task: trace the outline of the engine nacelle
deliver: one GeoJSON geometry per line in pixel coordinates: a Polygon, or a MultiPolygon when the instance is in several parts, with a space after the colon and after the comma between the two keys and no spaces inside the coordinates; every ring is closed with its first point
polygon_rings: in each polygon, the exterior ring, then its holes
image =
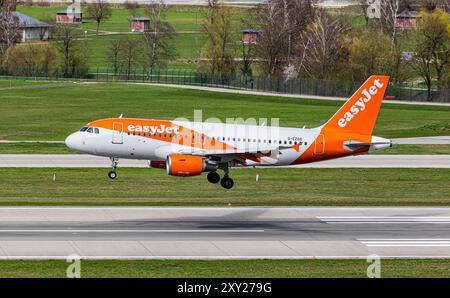
{"type": "Polygon", "coordinates": [[[207,171],[211,171],[217,169],[217,165],[212,165],[207,162],[207,160],[202,157],[198,156],[184,155],[176,154],[172,154],[167,157],[166,168],[168,175],[177,176],[194,176],[199,175],[203,172],[207,171]]]}
{"type": "Polygon", "coordinates": [[[166,161],[162,160],[149,160],[148,162],[148,166],[152,168],[154,168],[165,169],[166,167],[166,161]]]}

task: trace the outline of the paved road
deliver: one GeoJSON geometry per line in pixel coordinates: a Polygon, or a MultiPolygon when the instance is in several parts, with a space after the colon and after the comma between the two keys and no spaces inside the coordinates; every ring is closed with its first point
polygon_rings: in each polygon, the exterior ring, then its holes
{"type": "MultiPolygon", "coordinates": [[[[302,168],[450,168],[450,155],[361,155],[327,161],[295,166],[302,168]]],[[[76,168],[95,167],[110,167],[110,161],[108,158],[77,154],[0,154],[0,167],[72,167],[76,168]]],[[[147,167],[146,161],[120,159],[119,163],[119,167],[147,167]]]]}
{"type": "Polygon", "coordinates": [[[73,253],[85,258],[166,259],[174,258],[213,259],[246,258],[364,258],[372,253],[383,257],[414,257],[431,258],[450,257],[450,208],[422,207],[418,208],[402,207],[396,208],[386,207],[356,208],[309,207],[299,208],[245,207],[212,208],[208,207],[0,207],[0,259],[35,258],[64,258],[73,253]]]}
{"type": "MultiPolygon", "coordinates": [[[[246,89],[234,89],[215,87],[200,86],[184,85],[171,84],[155,83],[133,83],[135,84],[156,85],[154,86],[168,87],[188,89],[227,93],[246,94],[264,96],[284,97],[289,98],[318,99],[319,100],[344,101],[349,99],[346,97],[337,97],[321,96],[301,94],[287,94],[272,92],[257,91],[246,89]]],[[[418,101],[398,100],[384,100],[382,104],[396,104],[417,105],[440,106],[445,106],[450,107],[450,102],[422,102],[418,101]]]]}
{"type": "Polygon", "coordinates": [[[450,136],[434,136],[430,137],[424,137],[404,138],[392,139],[393,143],[396,144],[401,144],[422,145],[450,145],[450,136]]]}

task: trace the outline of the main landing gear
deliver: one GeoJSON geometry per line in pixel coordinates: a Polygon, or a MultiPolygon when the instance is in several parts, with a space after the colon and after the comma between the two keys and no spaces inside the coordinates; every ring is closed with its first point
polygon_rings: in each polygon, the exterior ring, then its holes
{"type": "Polygon", "coordinates": [[[108,177],[111,179],[115,179],[117,176],[117,174],[115,170],[117,167],[118,163],[118,159],[113,157],[111,157],[112,169],[108,174],[108,177]]]}
{"type": "Polygon", "coordinates": [[[229,177],[228,172],[229,174],[229,169],[228,164],[222,164],[218,166],[223,170],[225,174],[222,179],[220,179],[220,175],[215,171],[208,172],[207,179],[210,183],[216,184],[220,181],[221,186],[226,189],[231,189],[234,185],[234,181],[229,177]]]}

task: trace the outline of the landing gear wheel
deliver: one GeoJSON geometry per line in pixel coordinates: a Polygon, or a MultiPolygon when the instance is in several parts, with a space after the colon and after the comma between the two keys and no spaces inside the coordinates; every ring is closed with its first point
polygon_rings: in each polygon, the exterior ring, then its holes
{"type": "Polygon", "coordinates": [[[234,183],[234,181],[230,178],[227,176],[226,176],[222,178],[221,182],[221,186],[225,188],[226,189],[231,189],[233,187],[234,183]]]}
{"type": "Polygon", "coordinates": [[[117,173],[115,171],[111,171],[108,173],[108,177],[111,179],[115,179],[117,177],[117,173]]]}
{"type": "Polygon", "coordinates": [[[217,172],[213,171],[211,172],[209,172],[207,176],[207,180],[211,183],[215,184],[219,182],[220,180],[220,176],[217,172]]]}

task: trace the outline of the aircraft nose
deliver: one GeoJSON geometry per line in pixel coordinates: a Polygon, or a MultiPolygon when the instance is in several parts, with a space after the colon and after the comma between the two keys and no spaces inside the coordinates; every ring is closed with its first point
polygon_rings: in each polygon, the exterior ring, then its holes
{"type": "Polygon", "coordinates": [[[77,133],[72,133],[72,134],[68,136],[65,140],[65,143],[67,147],[73,150],[80,150],[81,144],[81,138],[79,134],[77,133]]]}

